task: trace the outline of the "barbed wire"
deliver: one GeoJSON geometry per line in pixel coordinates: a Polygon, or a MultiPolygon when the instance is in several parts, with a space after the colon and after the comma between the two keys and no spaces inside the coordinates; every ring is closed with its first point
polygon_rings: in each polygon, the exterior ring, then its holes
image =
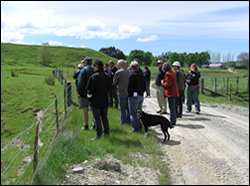
{"type": "MultiPolygon", "coordinates": [[[[38,123],[39,119],[42,119],[51,106],[55,104],[55,98],[52,103],[42,111],[41,115],[36,118],[32,123],[31,126],[26,129],[11,140],[1,149],[1,153],[6,149],[12,144],[14,140],[16,140],[26,132],[30,130],[38,123]]],[[[64,113],[59,117],[59,121],[63,122],[63,116],[65,117],[66,112],[63,112],[64,107],[59,107],[63,102],[68,101],[71,95],[71,89],[69,88],[73,85],[69,84],[61,92],[57,94],[56,93],[57,100],[61,99],[62,95],[66,93],[66,100],[64,97],[62,100],[57,106],[58,111],[64,113]],[[66,91],[70,90],[69,92],[66,91]]],[[[50,140],[57,136],[57,134],[56,134],[51,137],[50,138],[52,132],[51,128],[54,123],[55,123],[56,119],[55,117],[54,121],[53,119],[50,124],[46,130],[40,134],[41,138],[40,137],[40,141],[48,134],[48,139],[46,144],[48,144],[42,149],[44,149],[40,155],[42,157],[41,155],[46,152],[47,149],[51,148],[51,146],[54,142],[56,140],[50,140]],[[50,129],[50,134],[48,132],[50,129]]],[[[17,158],[24,150],[27,145],[37,134],[35,134],[30,137],[23,146],[23,147],[16,155],[11,161],[1,174],[1,176],[6,172],[17,158]]],[[[50,116],[43,122],[40,129],[41,132],[43,128],[48,122],[56,111],[56,107],[53,112],[53,109],[52,112],[50,116]]],[[[19,178],[15,184],[15,185],[18,184],[21,179],[32,161],[29,161],[29,163],[27,163],[26,167],[19,178]]],[[[39,166],[42,161],[42,159],[40,160],[37,166],[36,172],[35,170],[31,183],[32,185],[35,176],[37,172],[39,166]]],[[[31,158],[34,158],[34,155],[37,150],[38,146],[37,146],[31,158]]],[[[58,79],[61,83],[62,81],[65,87],[65,81],[59,79],[59,76],[58,79]]],[[[67,79],[63,75],[64,80],[67,79]]]]}

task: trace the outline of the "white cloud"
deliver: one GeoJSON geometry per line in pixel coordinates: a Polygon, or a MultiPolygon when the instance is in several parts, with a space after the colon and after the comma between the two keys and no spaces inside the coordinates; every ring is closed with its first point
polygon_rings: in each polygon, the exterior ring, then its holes
{"type": "Polygon", "coordinates": [[[15,31],[20,33],[39,34],[50,34],[56,31],[57,28],[62,27],[63,23],[62,19],[48,14],[45,14],[46,12],[38,14],[35,15],[33,14],[18,15],[10,17],[9,16],[1,15],[1,30],[15,31]]]}
{"type": "Polygon", "coordinates": [[[135,41],[140,42],[146,42],[158,40],[158,37],[155,35],[150,36],[152,37],[141,39],[143,38],[139,38],[135,41]]]}
{"type": "Polygon", "coordinates": [[[96,20],[89,20],[81,23],[80,26],[73,26],[65,29],[65,28],[56,31],[55,34],[58,36],[74,36],[86,39],[92,39],[96,37],[102,38],[105,39],[112,39],[116,40],[129,38],[129,37],[140,34],[141,33],[141,29],[136,26],[132,26],[124,24],[119,26],[117,31],[111,31],[111,29],[107,29],[105,25],[101,22],[96,20]]]}
{"type": "Polygon", "coordinates": [[[1,42],[21,42],[24,36],[24,35],[17,32],[4,32],[1,28],[1,42]]]}
{"type": "Polygon", "coordinates": [[[62,43],[57,41],[49,40],[51,41],[45,41],[49,43],[49,45],[62,45],[62,43]]]}

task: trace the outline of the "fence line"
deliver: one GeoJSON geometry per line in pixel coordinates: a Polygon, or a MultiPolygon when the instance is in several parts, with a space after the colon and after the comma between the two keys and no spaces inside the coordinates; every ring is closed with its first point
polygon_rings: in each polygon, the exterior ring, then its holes
{"type": "MultiPolygon", "coordinates": [[[[246,93],[250,92],[249,91],[249,77],[245,78],[233,77],[207,77],[206,79],[206,83],[204,80],[205,78],[202,78],[201,81],[201,93],[205,94],[204,93],[204,90],[208,91],[214,94],[221,96],[225,96],[229,95],[230,97],[230,102],[231,100],[231,96],[232,92],[235,92],[235,94],[246,93]],[[239,84],[240,78],[241,80],[241,84],[239,84]],[[232,81],[232,79],[235,79],[235,81],[232,81]],[[211,83],[209,79],[211,78],[211,83]],[[230,86],[230,90],[229,90],[229,86],[230,86]],[[229,82],[230,79],[230,84],[229,82]],[[229,91],[230,91],[230,93],[228,92],[229,91]]],[[[249,100],[249,96],[246,96],[244,100],[245,101],[249,100]]]]}
{"type": "MultiPolygon", "coordinates": [[[[17,140],[25,133],[31,134],[31,136],[26,142],[21,144],[21,148],[18,153],[14,153],[14,158],[8,163],[6,167],[0,169],[5,169],[1,173],[1,177],[12,167],[13,163],[27,147],[29,142],[35,137],[35,144],[33,153],[30,155],[28,155],[31,160],[24,166],[20,176],[15,177],[16,180],[15,185],[19,183],[30,164],[32,162],[32,158],[34,158],[34,164],[33,175],[30,183],[32,184],[37,173],[38,168],[40,164],[45,158],[45,156],[36,164],[35,160],[37,157],[38,147],[43,149],[42,153],[40,153],[40,158],[46,152],[50,149],[55,140],[54,140],[58,134],[59,130],[59,125],[56,126],[57,130],[56,135],[52,128],[56,122],[55,121],[59,118],[58,122],[62,122],[65,118],[67,113],[66,108],[71,105],[71,83],[67,83],[65,76],[63,76],[63,70],[57,69],[53,73],[54,77],[55,77],[63,84],[64,82],[64,90],[54,96],[58,99],[54,99],[50,105],[44,109],[40,116],[39,116],[32,122],[31,126],[26,129],[8,142],[1,150],[1,153],[5,151],[15,140],[17,140]],[[47,142],[45,146],[39,147],[38,142],[39,136],[40,134],[40,141],[47,138],[47,142]],[[33,136],[31,129],[33,129],[37,123],[37,133],[33,136]],[[55,104],[59,99],[60,101],[55,109],[51,110],[50,107],[55,104]],[[45,117],[46,112],[51,114],[45,117]],[[46,126],[47,127],[45,130],[41,130],[46,126]],[[52,117],[54,115],[56,116],[53,120],[52,117]],[[60,111],[57,113],[54,111],[60,111]],[[43,118],[47,119],[43,121],[43,118]],[[50,112],[47,111],[50,109],[50,112]]],[[[0,183],[3,184],[5,183],[0,183]]]]}

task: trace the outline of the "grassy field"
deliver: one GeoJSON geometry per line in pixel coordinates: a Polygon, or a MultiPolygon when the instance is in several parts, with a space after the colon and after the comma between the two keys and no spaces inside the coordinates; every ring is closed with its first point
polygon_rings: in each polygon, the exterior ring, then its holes
{"type": "MultiPolygon", "coordinates": [[[[77,97],[76,97],[74,80],[72,76],[79,62],[86,56],[91,56],[93,60],[100,59],[104,62],[108,62],[111,58],[108,56],[90,49],[59,47],[51,47],[52,52],[51,64],[45,67],[39,60],[38,53],[39,46],[16,45],[10,44],[1,44],[1,148],[2,150],[9,141],[24,131],[32,125],[36,126],[36,120],[35,116],[38,111],[44,111],[48,109],[43,119],[43,124],[41,134],[43,146],[39,147],[38,159],[40,163],[37,170],[39,177],[35,177],[33,184],[58,184],[61,174],[66,171],[63,165],[99,158],[103,159],[110,154],[116,158],[120,159],[125,163],[133,164],[137,163],[143,166],[149,166],[160,170],[159,180],[159,184],[171,184],[169,178],[167,165],[159,162],[160,156],[163,155],[159,148],[157,140],[153,135],[153,131],[149,131],[149,137],[145,139],[144,134],[131,134],[127,132],[133,128],[130,126],[121,126],[120,121],[119,110],[109,109],[108,113],[111,131],[110,138],[103,138],[97,141],[88,140],[96,135],[93,130],[85,131],[79,130],[83,124],[83,117],[82,110],[77,110],[77,97]],[[71,107],[68,107],[68,113],[64,121],[63,95],[62,92],[64,87],[56,78],[54,86],[46,83],[46,79],[52,75],[52,71],[56,67],[63,69],[67,80],[72,82],[72,97],[73,103],[71,107]],[[57,128],[55,122],[55,104],[48,108],[53,102],[56,94],[58,95],[59,111],[61,117],[59,125],[61,133],[55,138],[57,128]],[[144,153],[155,158],[148,162],[142,162],[137,159],[132,159],[130,156],[139,152],[144,153]]],[[[13,142],[3,151],[1,151],[1,184],[15,184],[20,179],[19,184],[30,184],[33,177],[33,156],[35,133],[35,126],[13,142]],[[26,158],[31,158],[31,163],[26,167],[27,163],[26,158]]],[[[242,77],[250,72],[248,71],[236,71],[237,74],[228,73],[228,71],[200,69],[202,76],[212,77],[225,75],[242,77]]],[[[235,104],[239,104],[238,102],[228,101],[228,98],[215,97],[209,93],[200,94],[200,102],[209,102],[235,104]]],[[[150,67],[153,81],[158,68],[156,67],[150,67]]],[[[188,69],[184,67],[184,72],[187,73],[188,69]]],[[[88,123],[92,123],[91,116],[88,123]]],[[[243,85],[245,91],[246,85],[243,85]]],[[[245,107],[249,107],[248,103],[245,107]]]]}

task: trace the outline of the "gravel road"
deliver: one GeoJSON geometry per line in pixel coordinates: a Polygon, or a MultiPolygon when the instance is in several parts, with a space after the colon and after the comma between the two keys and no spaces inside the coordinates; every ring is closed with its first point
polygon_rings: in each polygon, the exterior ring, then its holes
{"type": "MultiPolygon", "coordinates": [[[[186,105],[184,104],[183,118],[177,118],[177,122],[176,127],[170,130],[170,141],[159,144],[166,155],[169,161],[168,165],[171,171],[170,174],[174,185],[195,185],[200,184],[205,185],[224,184],[249,185],[249,109],[245,110],[241,110],[248,113],[235,113],[233,109],[223,109],[220,107],[212,106],[201,103],[201,111],[199,115],[195,114],[194,105],[191,113],[185,113],[186,105]]],[[[155,90],[151,88],[151,98],[144,98],[143,109],[144,111],[151,114],[155,114],[159,109],[155,90]]],[[[159,125],[155,127],[156,134],[160,139],[164,138],[159,125]]],[[[169,114],[165,117],[170,118],[169,114]]],[[[169,113],[169,109],[166,110],[169,113]]]]}
{"type": "MultiPolygon", "coordinates": [[[[177,123],[175,127],[169,131],[171,137],[169,141],[162,143],[163,135],[159,125],[154,127],[156,136],[159,140],[160,147],[165,154],[162,157],[162,162],[167,162],[170,172],[173,185],[227,185],[231,184],[240,185],[249,185],[249,109],[244,109],[237,106],[232,107],[224,105],[212,106],[201,103],[201,111],[199,115],[194,112],[188,113],[184,113],[182,118],[177,118],[177,123]]],[[[105,171],[94,167],[93,164],[100,164],[98,158],[91,163],[86,161],[79,164],[65,165],[69,171],[62,177],[64,178],[60,185],[148,185],[158,185],[157,172],[149,167],[141,167],[138,165],[123,165],[121,161],[109,156],[107,162],[111,160],[120,164],[122,172],[122,174],[114,171],[105,171]],[[74,173],[74,169],[81,170],[80,172],[74,173]]],[[[144,98],[143,109],[146,113],[155,114],[159,109],[155,90],[151,87],[151,98],[144,98]]],[[[147,160],[155,157],[143,157],[146,156],[139,153],[134,155],[134,159],[147,160]]],[[[184,103],[184,111],[187,109],[184,103]]],[[[169,114],[167,114],[166,117],[169,118],[169,114]]]]}

